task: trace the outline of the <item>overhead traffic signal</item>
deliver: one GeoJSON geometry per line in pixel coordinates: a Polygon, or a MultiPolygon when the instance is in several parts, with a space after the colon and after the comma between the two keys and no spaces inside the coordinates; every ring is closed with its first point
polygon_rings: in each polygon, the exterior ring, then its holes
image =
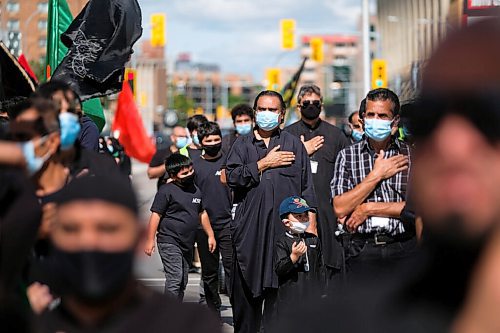
{"type": "Polygon", "coordinates": [[[323,62],[324,58],[323,43],[324,45],[323,39],[319,37],[314,37],[310,39],[311,55],[311,60],[321,63],[323,62]]]}
{"type": "Polygon", "coordinates": [[[165,46],[165,29],[166,15],[163,13],[157,13],[151,15],[151,45],[154,47],[161,47],[165,46]]]}
{"type": "Polygon", "coordinates": [[[385,60],[381,59],[374,59],[372,62],[372,89],[383,88],[387,88],[387,65],[385,60]]]}
{"type": "Polygon", "coordinates": [[[296,21],[292,19],[282,19],[281,21],[280,19],[281,41],[281,48],[285,50],[291,50],[295,48],[295,31],[296,21]]]}
{"type": "Polygon", "coordinates": [[[273,90],[277,91],[279,88],[281,84],[280,75],[281,77],[281,70],[278,68],[268,68],[266,71],[267,89],[269,90],[273,90]]]}

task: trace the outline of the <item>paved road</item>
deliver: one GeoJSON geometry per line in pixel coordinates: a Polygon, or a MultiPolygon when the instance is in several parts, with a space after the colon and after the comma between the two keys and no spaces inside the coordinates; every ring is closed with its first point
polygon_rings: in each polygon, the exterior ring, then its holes
{"type": "MultiPolygon", "coordinates": [[[[149,180],[146,173],[147,167],[145,164],[141,164],[133,161],[133,184],[136,190],[140,207],[141,221],[146,224],[149,217],[149,210],[156,191],[156,180],[149,180]]],[[[151,258],[142,253],[138,253],[135,270],[138,278],[146,285],[159,292],[163,292],[165,279],[164,278],[163,267],[159,256],[156,251],[151,258]]],[[[200,275],[196,273],[190,273],[189,280],[184,300],[186,302],[198,302],[199,298],[199,293],[200,275]]],[[[221,295],[223,303],[222,314],[222,318],[224,322],[223,328],[224,332],[233,332],[232,326],[232,313],[227,295],[221,295]]]]}

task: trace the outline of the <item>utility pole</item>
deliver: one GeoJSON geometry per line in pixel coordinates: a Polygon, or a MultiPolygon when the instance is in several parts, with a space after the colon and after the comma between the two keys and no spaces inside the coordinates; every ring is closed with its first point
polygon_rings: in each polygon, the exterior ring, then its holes
{"type": "Polygon", "coordinates": [[[366,94],[370,89],[370,80],[371,76],[370,65],[370,32],[369,15],[370,17],[369,8],[369,0],[362,0],[362,40],[363,48],[362,46],[363,54],[363,73],[364,71],[363,80],[363,90],[364,90],[363,94],[366,94]]]}

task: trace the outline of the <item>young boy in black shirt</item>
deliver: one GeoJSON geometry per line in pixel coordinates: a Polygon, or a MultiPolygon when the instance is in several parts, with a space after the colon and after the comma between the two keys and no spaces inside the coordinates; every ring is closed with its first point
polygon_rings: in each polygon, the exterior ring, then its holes
{"type": "Polygon", "coordinates": [[[309,211],[315,212],[314,208],[309,207],[305,200],[297,196],[293,196],[285,199],[281,204],[279,209],[280,217],[287,230],[275,244],[275,271],[278,276],[279,282],[277,302],[277,308],[278,312],[311,297],[311,294],[316,293],[321,296],[324,286],[324,275],[323,271],[324,267],[322,260],[320,240],[316,235],[306,232],[305,231],[309,225],[309,211]]]}
{"type": "Polygon", "coordinates": [[[226,155],[221,150],[222,135],[218,124],[214,122],[206,122],[198,127],[197,135],[204,153],[198,158],[193,160],[195,172],[195,182],[202,192],[202,200],[210,220],[218,247],[212,254],[208,249],[207,238],[203,230],[198,230],[197,242],[202,268],[202,277],[204,293],[207,305],[220,315],[221,300],[219,294],[219,253],[221,254],[225,275],[225,280],[229,281],[230,272],[232,263],[232,247],[230,225],[232,219],[231,212],[231,196],[229,188],[220,182],[220,170],[226,155]]]}
{"type": "Polygon", "coordinates": [[[200,190],[194,183],[194,171],[191,159],[178,153],[173,153],[165,162],[166,170],[172,181],[161,186],[156,195],[151,208],[151,216],[149,221],[145,251],[150,257],[155,247],[155,234],[157,239],[158,250],[163,263],[166,278],[165,285],[165,291],[170,293],[182,300],[188,280],[188,273],[196,231],[200,222],[208,238],[208,247],[210,252],[215,251],[216,243],[207,213],[204,209],[200,190]]]}

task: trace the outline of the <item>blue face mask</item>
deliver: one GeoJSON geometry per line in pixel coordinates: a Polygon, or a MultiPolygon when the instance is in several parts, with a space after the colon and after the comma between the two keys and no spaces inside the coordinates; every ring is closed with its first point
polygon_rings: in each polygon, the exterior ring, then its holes
{"type": "Polygon", "coordinates": [[[351,135],[353,139],[355,142],[359,142],[362,138],[363,137],[363,133],[357,130],[352,130],[352,134],[351,135]]]}
{"type": "Polygon", "coordinates": [[[68,112],[64,112],[59,114],[59,119],[61,131],[60,133],[61,139],[61,149],[64,150],[70,149],[74,144],[79,134],[81,129],[81,125],[80,125],[78,116],[74,114],[68,112]]]}
{"type": "Polygon", "coordinates": [[[197,133],[195,135],[194,133],[192,137],[192,141],[195,145],[199,146],[200,144],[199,139],[197,133]]]}
{"type": "MultiPolygon", "coordinates": [[[[21,144],[21,149],[26,162],[26,166],[29,176],[33,176],[36,173],[42,168],[44,164],[50,157],[50,152],[41,157],[36,156],[34,142],[31,140],[21,144]]],[[[41,138],[41,144],[46,141],[48,137],[46,136],[41,138]]]]}
{"type": "Polygon", "coordinates": [[[252,129],[252,124],[250,123],[246,123],[248,124],[240,124],[235,126],[235,128],[236,132],[240,135],[246,135],[250,133],[252,129]]]}
{"type": "Polygon", "coordinates": [[[392,120],[370,119],[365,119],[365,134],[370,138],[376,141],[383,141],[388,138],[391,134],[392,128],[392,120]]]}
{"type": "Polygon", "coordinates": [[[187,137],[177,137],[176,142],[176,144],[175,144],[178,149],[182,149],[183,148],[189,144],[189,141],[187,137]]]}
{"type": "Polygon", "coordinates": [[[259,128],[265,131],[271,131],[278,127],[279,125],[279,114],[271,111],[260,111],[256,113],[256,123],[259,128]]]}

